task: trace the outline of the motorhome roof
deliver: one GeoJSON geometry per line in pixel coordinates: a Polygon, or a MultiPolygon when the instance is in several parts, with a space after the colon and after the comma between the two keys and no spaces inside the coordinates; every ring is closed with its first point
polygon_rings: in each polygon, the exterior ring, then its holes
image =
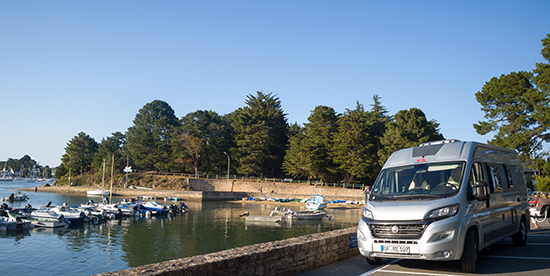
{"type": "Polygon", "coordinates": [[[482,147],[511,153],[516,151],[510,149],[489,145],[483,143],[467,141],[461,141],[454,139],[450,140],[446,140],[423,143],[416,147],[408,148],[394,152],[387,161],[384,167],[390,167],[414,164],[425,162],[442,162],[462,160],[468,160],[473,154],[476,147],[480,146],[482,147]]]}
{"type": "Polygon", "coordinates": [[[418,147],[434,145],[450,143],[458,142],[462,142],[460,140],[454,139],[449,139],[447,140],[442,140],[427,142],[420,144],[418,147]]]}

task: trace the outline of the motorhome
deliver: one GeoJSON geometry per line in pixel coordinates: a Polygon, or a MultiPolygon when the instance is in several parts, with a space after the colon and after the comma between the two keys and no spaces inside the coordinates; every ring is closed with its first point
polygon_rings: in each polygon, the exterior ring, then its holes
{"type": "Polygon", "coordinates": [[[380,264],[383,258],[428,260],[435,261],[460,260],[464,272],[477,272],[477,255],[479,251],[505,238],[511,237],[515,245],[522,246],[526,244],[527,234],[530,229],[527,190],[522,164],[516,151],[476,142],[462,142],[454,139],[424,143],[416,147],[404,149],[393,153],[386,162],[372,187],[366,194],[366,202],[358,228],[358,246],[360,252],[370,264],[380,264]]]}

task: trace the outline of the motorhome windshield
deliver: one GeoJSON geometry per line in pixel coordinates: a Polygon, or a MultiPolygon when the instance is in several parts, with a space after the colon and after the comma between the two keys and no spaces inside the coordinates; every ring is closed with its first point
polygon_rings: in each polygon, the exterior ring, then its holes
{"type": "Polygon", "coordinates": [[[453,162],[449,163],[437,163],[431,164],[425,163],[399,167],[389,168],[382,170],[372,190],[369,200],[395,200],[424,199],[448,197],[457,193],[459,189],[463,174],[464,162],[453,162]]]}

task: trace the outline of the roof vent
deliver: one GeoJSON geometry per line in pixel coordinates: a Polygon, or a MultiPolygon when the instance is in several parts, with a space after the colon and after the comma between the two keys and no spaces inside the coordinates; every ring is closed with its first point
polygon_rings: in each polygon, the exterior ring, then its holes
{"type": "Polygon", "coordinates": [[[433,141],[420,144],[419,147],[426,146],[438,145],[443,144],[458,142],[460,142],[460,140],[454,139],[447,139],[449,140],[445,140],[433,141]]]}

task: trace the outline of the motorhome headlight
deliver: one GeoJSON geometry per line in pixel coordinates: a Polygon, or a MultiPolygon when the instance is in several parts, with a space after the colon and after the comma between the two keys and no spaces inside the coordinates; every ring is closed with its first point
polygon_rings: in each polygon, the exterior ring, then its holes
{"type": "Polygon", "coordinates": [[[460,204],[453,204],[455,205],[451,205],[432,210],[425,217],[425,219],[440,219],[453,216],[457,214],[459,210],[460,204]]]}
{"type": "Polygon", "coordinates": [[[374,219],[373,216],[372,212],[365,207],[364,207],[362,211],[362,217],[368,219],[372,220],[374,219]]]}

